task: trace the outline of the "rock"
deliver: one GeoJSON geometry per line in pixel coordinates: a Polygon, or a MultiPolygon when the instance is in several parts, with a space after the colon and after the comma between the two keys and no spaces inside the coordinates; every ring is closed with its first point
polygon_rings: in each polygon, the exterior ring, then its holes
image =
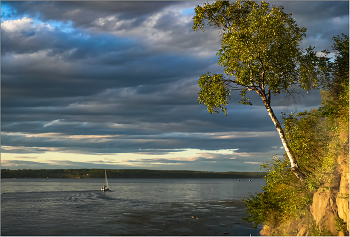
{"type": "MultiPolygon", "coordinates": [[[[312,204],[309,209],[316,224],[320,230],[324,231],[324,234],[329,234],[341,236],[348,236],[349,228],[349,159],[348,154],[342,155],[338,157],[338,166],[333,172],[332,176],[328,177],[330,182],[326,183],[328,190],[324,191],[325,187],[321,187],[314,193],[312,204]],[[337,221],[338,223],[340,218],[347,223],[347,230],[337,230],[337,221]]],[[[264,236],[281,235],[287,235],[308,236],[308,224],[302,219],[298,222],[297,220],[289,222],[288,221],[279,226],[269,226],[265,224],[263,228],[259,233],[264,236]]],[[[263,195],[267,194],[263,191],[263,195]]]]}
{"type": "Polygon", "coordinates": [[[349,232],[349,177],[345,174],[343,173],[340,184],[339,192],[336,199],[336,203],[338,207],[338,213],[339,217],[343,219],[347,224],[347,229],[349,232]]]}
{"type": "Polygon", "coordinates": [[[343,219],[347,224],[347,229],[349,232],[349,169],[348,158],[340,157],[338,159],[338,163],[339,163],[342,170],[341,179],[340,181],[339,192],[336,199],[336,203],[338,207],[338,213],[339,217],[343,219]]]}
{"type": "Polygon", "coordinates": [[[332,235],[338,235],[338,231],[336,229],[336,223],[335,219],[339,218],[338,217],[338,212],[336,204],[336,199],[334,194],[329,190],[327,191],[318,191],[314,194],[313,198],[313,202],[311,207],[310,210],[314,219],[321,230],[323,230],[327,229],[331,231],[332,235]]]}
{"type": "Polygon", "coordinates": [[[297,234],[297,236],[308,236],[308,233],[306,228],[305,227],[301,227],[297,234]]]}
{"type": "Polygon", "coordinates": [[[262,230],[260,231],[260,235],[265,236],[272,236],[272,228],[270,226],[264,225],[262,230]]]}

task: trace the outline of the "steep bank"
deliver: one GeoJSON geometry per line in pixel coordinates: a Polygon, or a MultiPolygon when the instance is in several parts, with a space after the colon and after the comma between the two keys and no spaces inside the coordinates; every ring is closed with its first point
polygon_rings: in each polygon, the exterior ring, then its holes
{"type": "Polygon", "coordinates": [[[348,36],[342,35],[334,38],[335,42],[334,47],[338,52],[334,62],[329,65],[331,77],[327,79],[321,91],[322,105],[317,109],[283,116],[284,130],[292,151],[297,158],[301,170],[307,177],[305,182],[301,182],[293,174],[286,158],[275,157],[271,162],[264,163],[261,168],[267,170],[267,185],[263,187],[264,192],[245,200],[248,215],[245,220],[256,224],[265,223],[260,235],[318,236],[327,235],[325,236],[349,235],[349,41],[348,36]]]}
{"type": "Polygon", "coordinates": [[[269,225],[265,225],[260,234],[264,236],[283,235],[294,235],[299,236],[320,235],[349,236],[349,159],[345,156],[340,156],[338,160],[338,165],[333,174],[332,182],[319,188],[313,195],[312,204],[306,207],[306,215],[299,218],[300,219],[289,220],[283,223],[279,223],[279,226],[269,225]]]}
{"type": "Polygon", "coordinates": [[[340,160],[340,166],[342,171],[341,176],[338,192],[337,199],[336,197],[336,202],[338,209],[338,213],[339,217],[343,219],[346,223],[347,227],[347,231],[349,232],[349,161],[348,157],[342,156],[344,157],[340,157],[339,162],[340,160]]]}
{"type": "Polygon", "coordinates": [[[349,165],[348,158],[342,156],[337,160],[339,161],[334,180],[330,185],[329,189],[321,188],[314,194],[313,198],[313,202],[310,208],[314,220],[321,231],[330,231],[332,235],[348,235],[349,231],[349,165]],[[344,227],[343,221],[346,223],[346,230],[344,227]]]}
{"type": "Polygon", "coordinates": [[[344,156],[340,156],[338,160],[338,165],[335,176],[334,182],[330,184],[330,187],[327,191],[323,188],[319,189],[314,195],[313,199],[313,203],[311,207],[311,212],[317,226],[319,226],[320,230],[325,231],[329,230],[333,235],[339,235],[341,236],[349,234],[349,163],[348,158],[344,156]]]}

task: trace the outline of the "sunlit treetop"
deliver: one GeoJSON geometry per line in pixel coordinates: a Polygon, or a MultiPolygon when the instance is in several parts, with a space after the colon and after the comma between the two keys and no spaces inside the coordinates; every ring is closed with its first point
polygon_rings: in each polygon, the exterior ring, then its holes
{"type": "MultiPolygon", "coordinates": [[[[328,57],[318,57],[311,46],[304,51],[299,48],[299,44],[305,35],[306,28],[298,27],[291,14],[285,13],[282,6],[271,6],[265,2],[257,3],[253,1],[238,1],[231,3],[227,1],[218,1],[212,4],[206,3],[202,6],[198,6],[194,9],[196,14],[193,19],[193,30],[203,29],[207,25],[220,28],[222,38],[221,47],[218,51],[219,63],[228,77],[216,74],[212,76],[208,73],[200,77],[199,84],[201,88],[199,95],[199,102],[207,105],[209,112],[218,111],[215,109],[220,108],[226,113],[226,106],[229,99],[231,90],[241,90],[242,104],[252,104],[246,96],[246,91],[256,91],[261,98],[265,97],[269,103],[271,94],[277,94],[283,92],[290,92],[293,87],[298,86],[303,89],[308,90],[319,87],[319,75],[325,75],[328,57]]],[[[329,52],[323,51],[325,55],[329,52]]]]}

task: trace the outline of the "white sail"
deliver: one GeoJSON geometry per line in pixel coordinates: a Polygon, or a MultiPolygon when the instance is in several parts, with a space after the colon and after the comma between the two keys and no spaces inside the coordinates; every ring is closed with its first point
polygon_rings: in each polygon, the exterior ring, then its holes
{"type": "Polygon", "coordinates": [[[109,186],[108,185],[108,181],[106,172],[106,168],[105,171],[105,179],[107,189],[109,186]]]}

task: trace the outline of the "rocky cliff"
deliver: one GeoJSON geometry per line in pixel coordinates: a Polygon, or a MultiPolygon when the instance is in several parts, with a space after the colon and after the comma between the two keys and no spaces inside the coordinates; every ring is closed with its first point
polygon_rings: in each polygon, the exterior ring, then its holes
{"type": "Polygon", "coordinates": [[[349,158],[346,156],[340,156],[338,159],[338,165],[332,175],[329,183],[319,188],[313,195],[312,203],[306,211],[307,214],[298,220],[288,220],[280,226],[269,226],[265,225],[260,234],[265,236],[280,235],[295,235],[299,236],[320,235],[347,236],[349,235],[349,158]]]}
{"type": "Polygon", "coordinates": [[[338,208],[338,213],[339,217],[343,219],[346,223],[348,233],[349,231],[349,158],[344,156],[337,161],[341,164],[340,165],[342,171],[341,176],[339,187],[339,189],[336,200],[336,204],[338,208]]]}
{"type": "Polygon", "coordinates": [[[335,171],[333,180],[327,188],[323,187],[316,192],[313,197],[313,202],[310,208],[311,213],[314,220],[321,231],[329,231],[333,235],[348,235],[349,231],[349,162],[348,157],[342,156],[338,158],[339,165],[335,171]]]}
{"type": "Polygon", "coordinates": [[[270,196],[259,195],[246,204],[250,207],[250,221],[266,224],[260,234],[265,235],[279,235],[318,236],[322,235],[333,236],[349,235],[349,37],[343,34],[333,38],[334,42],[333,49],[337,51],[334,62],[329,64],[329,68],[334,77],[325,86],[325,90],[321,90],[322,105],[317,110],[312,110],[283,118],[285,133],[292,151],[298,158],[299,165],[303,168],[308,177],[306,180],[305,185],[290,177],[288,172],[282,173],[289,168],[276,162],[269,166],[269,171],[267,176],[269,183],[265,189],[269,192],[270,196]],[[289,195],[293,193],[298,195],[289,195]]]}

